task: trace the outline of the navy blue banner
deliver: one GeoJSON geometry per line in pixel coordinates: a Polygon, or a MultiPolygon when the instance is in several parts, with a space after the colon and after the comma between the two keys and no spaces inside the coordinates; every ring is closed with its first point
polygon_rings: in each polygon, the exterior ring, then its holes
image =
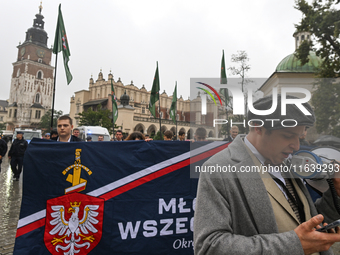
{"type": "Polygon", "coordinates": [[[31,141],[24,158],[23,197],[15,245],[14,254],[139,254],[193,254],[193,220],[198,179],[190,178],[190,164],[200,164],[218,151],[226,147],[225,143],[218,142],[208,143],[196,143],[190,147],[190,142],[164,141],[90,142],[58,143],[38,139],[31,141]]]}

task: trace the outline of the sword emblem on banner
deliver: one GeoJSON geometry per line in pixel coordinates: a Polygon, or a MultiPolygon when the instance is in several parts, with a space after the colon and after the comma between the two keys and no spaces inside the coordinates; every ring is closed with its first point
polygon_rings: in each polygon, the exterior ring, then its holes
{"type": "Polygon", "coordinates": [[[81,170],[84,169],[89,175],[93,174],[91,170],[85,166],[81,164],[81,149],[76,149],[75,154],[75,160],[74,164],[68,167],[63,171],[63,175],[66,175],[72,168],[73,170],[73,174],[69,173],[66,179],[68,182],[72,183],[72,186],[65,189],[65,194],[76,192],[79,192],[85,190],[87,182],[88,181],[82,178],[81,177],[81,170]]]}

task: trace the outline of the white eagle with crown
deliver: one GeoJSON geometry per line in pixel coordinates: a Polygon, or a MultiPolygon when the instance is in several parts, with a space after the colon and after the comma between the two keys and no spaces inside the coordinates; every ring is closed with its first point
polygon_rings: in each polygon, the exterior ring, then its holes
{"type": "Polygon", "coordinates": [[[95,211],[99,208],[99,205],[86,205],[84,208],[83,216],[81,220],[78,217],[80,203],[74,202],[75,203],[70,202],[70,206],[67,211],[67,212],[72,214],[68,222],[65,219],[65,210],[63,205],[56,205],[51,207],[54,212],[51,213],[51,215],[54,219],[50,221],[51,225],[56,226],[48,233],[51,235],[57,234],[62,237],[58,238],[54,237],[52,241],[51,241],[53,245],[56,245],[55,249],[58,253],[58,248],[64,251],[69,250],[63,254],[65,255],[72,255],[80,251],[75,248],[81,248],[87,246],[86,248],[87,250],[95,239],[93,235],[88,235],[90,230],[92,233],[96,233],[99,231],[93,226],[99,222],[96,218],[99,213],[95,211]],[[64,243],[68,245],[63,246],[57,243],[64,243]],[[83,239],[84,243],[78,243],[83,239]]]}

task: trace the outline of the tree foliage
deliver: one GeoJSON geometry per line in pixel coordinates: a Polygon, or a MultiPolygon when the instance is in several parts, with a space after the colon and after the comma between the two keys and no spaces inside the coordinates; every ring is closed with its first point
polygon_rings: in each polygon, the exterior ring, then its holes
{"type": "MultiPolygon", "coordinates": [[[[246,79],[247,72],[251,69],[251,67],[249,63],[250,60],[246,51],[238,51],[237,54],[232,54],[231,58],[231,62],[235,63],[239,66],[233,66],[227,69],[231,70],[232,74],[235,75],[239,76],[241,79],[241,84],[242,92],[244,93],[245,101],[245,109],[247,109],[247,92],[245,89],[246,84],[252,81],[246,79]]],[[[233,116],[232,118],[234,122],[242,122],[244,117],[245,120],[246,118],[246,124],[247,122],[247,116],[233,116]],[[238,121],[234,121],[237,119],[238,121]],[[242,119],[241,121],[238,120],[242,119]]],[[[228,127],[223,127],[223,128],[229,132],[229,131],[228,127]]],[[[248,132],[248,126],[246,126],[245,132],[248,132]]],[[[230,125],[230,119],[227,124],[224,125],[230,125]]],[[[242,128],[240,126],[240,130],[243,130],[243,125],[242,128]]],[[[231,101],[230,98],[229,101],[231,101]]],[[[232,110],[232,105],[231,108],[232,110]]]]}
{"type": "Polygon", "coordinates": [[[312,33],[313,41],[304,41],[296,51],[296,56],[300,59],[302,64],[308,63],[309,50],[314,50],[318,56],[322,59],[322,63],[316,77],[323,78],[332,78],[330,79],[320,79],[315,85],[311,102],[315,110],[316,118],[316,128],[319,133],[331,134],[340,137],[340,129],[339,125],[340,119],[340,103],[339,99],[340,91],[340,85],[334,78],[340,78],[340,42],[339,37],[340,21],[339,0],[314,0],[311,4],[304,0],[297,0],[295,8],[301,11],[303,15],[301,22],[296,27],[298,32],[307,31],[312,33]]]}
{"type": "Polygon", "coordinates": [[[303,17],[300,23],[296,27],[298,32],[305,31],[311,32],[316,43],[305,41],[299,48],[296,54],[303,64],[307,63],[310,50],[316,50],[316,55],[322,58],[322,64],[319,77],[326,78],[330,78],[339,77],[340,71],[340,43],[339,39],[340,23],[340,12],[337,8],[340,1],[338,0],[315,0],[310,4],[305,0],[297,0],[295,8],[303,13],[303,17]]]}
{"type": "Polygon", "coordinates": [[[110,134],[113,134],[112,114],[110,110],[106,109],[102,109],[102,108],[101,104],[99,104],[96,111],[93,111],[91,107],[86,111],[79,113],[80,118],[79,125],[82,126],[101,126],[107,128],[110,134]]]}
{"type": "Polygon", "coordinates": [[[340,116],[340,106],[339,102],[340,90],[340,82],[335,83],[333,79],[320,79],[317,84],[317,90],[313,92],[312,103],[315,109],[316,117],[316,128],[319,133],[323,132],[329,134],[340,137],[340,128],[339,124],[340,116]]]}
{"type": "MultiPolygon", "coordinates": [[[[42,117],[38,125],[38,129],[39,128],[43,130],[50,130],[51,122],[51,115],[52,111],[50,108],[42,117]]],[[[63,113],[60,109],[60,111],[54,110],[53,123],[53,128],[57,128],[57,120],[61,115],[62,117],[63,113]]]]}
{"type": "Polygon", "coordinates": [[[157,133],[158,134],[154,134],[149,137],[152,138],[154,140],[164,140],[162,135],[161,134],[159,130],[157,133]]]}
{"type": "Polygon", "coordinates": [[[0,133],[2,130],[6,130],[6,123],[0,123],[0,133]]]}

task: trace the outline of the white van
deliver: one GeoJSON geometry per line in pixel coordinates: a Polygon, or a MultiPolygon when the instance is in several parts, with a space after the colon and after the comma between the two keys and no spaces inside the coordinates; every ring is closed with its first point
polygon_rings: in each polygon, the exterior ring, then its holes
{"type": "Polygon", "coordinates": [[[23,133],[23,137],[29,144],[34,137],[42,139],[42,134],[41,130],[25,129],[16,128],[13,135],[13,142],[17,135],[17,132],[21,132],[23,133]]]}
{"type": "Polygon", "coordinates": [[[106,128],[99,126],[81,126],[76,128],[80,130],[79,138],[83,139],[84,141],[88,141],[85,139],[89,136],[93,137],[92,138],[92,141],[98,141],[98,137],[99,135],[103,135],[104,137],[104,141],[110,141],[110,135],[107,129],[108,128],[106,128]]]}

